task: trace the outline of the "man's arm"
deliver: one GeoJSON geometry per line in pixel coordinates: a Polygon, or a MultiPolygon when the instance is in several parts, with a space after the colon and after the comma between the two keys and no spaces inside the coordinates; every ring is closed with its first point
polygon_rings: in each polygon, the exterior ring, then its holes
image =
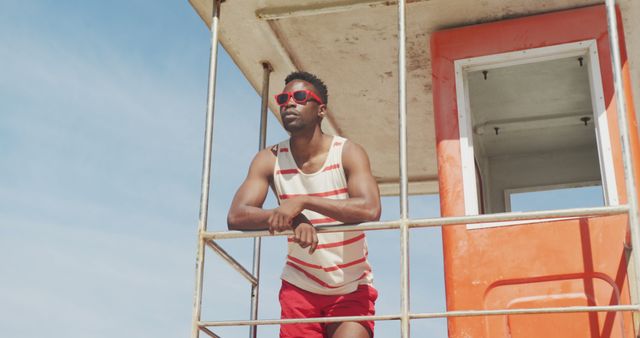
{"type": "Polygon", "coordinates": [[[270,149],[268,148],[259,152],[254,158],[250,166],[248,174],[245,180],[239,188],[234,197],[227,217],[228,227],[231,230],[265,230],[269,228],[268,220],[272,213],[272,210],[266,210],[262,209],[269,187],[269,179],[272,173],[275,162],[275,157],[270,149]]]}
{"type": "Polygon", "coordinates": [[[350,198],[337,200],[311,196],[300,196],[282,201],[280,206],[273,211],[273,215],[269,219],[269,223],[276,227],[290,224],[291,220],[303,210],[306,209],[314,211],[348,224],[379,220],[381,211],[378,186],[371,172],[368,156],[360,145],[349,141],[344,146],[342,160],[347,180],[347,187],[350,198]]]}
{"type": "Polygon", "coordinates": [[[318,243],[317,236],[315,230],[306,217],[299,212],[295,215],[285,224],[274,226],[271,220],[275,210],[263,210],[262,206],[269,188],[269,182],[275,163],[275,156],[270,149],[265,149],[257,154],[251,164],[247,177],[238,190],[235,195],[227,217],[228,227],[231,230],[263,230],[267,229],[271,232],[289,230],[295,228],[292,239],[299,244],[302,248],[310,247],[309,252],[313,253],[318,243]]]}
{"type": "Polygon", "coordinates": [[[347,186],[350,198],[341,200],[335,200],[318,197],[306,196],[305,208],[312,210],[345,223],[356,223],[379,220],[381,212],[380,197],[378,186],[371,172],[369,159],[364,149],[359,145],[350,141],[345,143],[342,156],[342,160],[347,180],[347,186]]]}

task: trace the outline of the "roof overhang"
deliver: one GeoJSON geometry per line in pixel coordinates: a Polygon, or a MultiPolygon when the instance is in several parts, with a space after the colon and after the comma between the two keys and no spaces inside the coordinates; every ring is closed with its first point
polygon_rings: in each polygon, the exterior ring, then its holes
{"type": "MultiPolygon", "coordinates": [[[[322,128],[329,133],[335,133],[353,140],[365,147],[371,159],[372,169],[384,195],[397,194],[399,178],[398,105],[398,73],[397,8],[396,1],[373,1],[351,0],[336,1],[298,0],[294,3],[288,0],[227,0],[221,5],[220,34],[221,43],[254,88],[260,93],[263,74],[262,62],[267,61],[273,66],[270,96],[281,90],[285,76],[294,70],[304,70],[317,74],[329,87],[329,114],[322,128]]],[[[438,189],[435,136],[431,87],[430,36],[432,32],[444,29],[599,4],[597,0],[484,0],[415,0],[407,2],[407,82],[408,160],[409,194],[437,193],[438,189]]],[[[640,56],[639,26],[640,6],[636,0],[619,0],[623,14],[627,47],[630,55],[640,56]]],[[[212,0],[189,0],[205,23],[210,26],[212,0]]],[[[636,99],[640,73],[634,59],[630,57],[636,99]]],[[[274,112],[279,111],[272,101],[270,108],[274,112]]]]}

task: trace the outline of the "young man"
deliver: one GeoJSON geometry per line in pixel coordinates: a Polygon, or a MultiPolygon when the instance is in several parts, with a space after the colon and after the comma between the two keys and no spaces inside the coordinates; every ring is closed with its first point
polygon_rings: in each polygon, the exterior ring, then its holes
{"type": "MultiPolygon", "coordinates": [[[[280,300],[283,318],[306,318],[315,317],[373,315],[377,292],[372,285],[373,276],[367,258],[367,247],[364,232],[332,233],[318,234],[313,226],[348,224],[379,220],[380,214],[380,201],[378,187],[371,173],[368,157],[362,147],[343,138],[324,134],[321,129],[321,122],[327,111],[327,87],[316,76],[305,72],[295,72],[286,77],[284,91],[276,96],[284,128],[290,133],[291,138],[258,153],[251,164],[248,175],[234,197],[228,216],[229,230],[255,230],[268,229],[271,233],[293,230],[295,234],[289,238],[287,261],[281,277],[280,300]],[[279,207],[269,210],[261,208],[270,185],[278,197],[279,207]]],[[[321,324],[323,323],[281,325],[280,337],[331,338],[373,338],[373,321],[321,324]]]]}

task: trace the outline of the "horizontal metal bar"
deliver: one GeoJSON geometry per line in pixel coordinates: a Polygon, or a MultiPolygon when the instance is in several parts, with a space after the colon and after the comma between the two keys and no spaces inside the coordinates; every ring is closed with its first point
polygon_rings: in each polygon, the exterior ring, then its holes
{"type": "Polygon", "coordinates": [[[333,317],[300,318],[294,319],[277,319],[255,320],[220,321],[215,321],[209,322],[203,321],[199,322],[199,327],[211,327],[234,326],[265,325],[295,324],[298,323],[331,323],[336,322],[359,321],[376,321],[399,320],[401,315],[378,315],[376,316],[355,316],[333,317]]]}
{"type": "Polygon", "coordinates": [[[409,316],[413,319],[444,318],[449,317],[465,317],[484,316],[507,315],[537,314],[554,313],[566,313],[589,312],[615,312],[622,311],[626,312],[631,311],[640,311],[640,305],[615,305],[613,306],[583,306],[561,307],[538,308],[522,309],[487,310],[452,311],[437,313],[428,313],[412,314],[409,316]]]}
{"type": "Polygon", "coordinates": [[[460,216],[415,220],[410,222],[410,227],[424,227],[446,225],[471,224],[479,223],[509,221],[544,219],[548,218],[569,217],[600,216],[626,213],[629,209],[627,205],[621,205],[617,206],[612,206],[585,208],[579,208],[543,211],[517,212],[500,213],[468,216],[460,216]]]}
{"type": "MultiPolygon", "coordinates": [[[[416,228],[464,224],[470,224],[490,222],[543,219],[547,218],[568,217],[600,216],[626,213],[629,210],[627,205],[614,206],[567,209],[548,211],[514,212],[467,216],[461,216],[408,220],[409,228],[416,228]]],[[[358,225],[318,226],[317,229],[321,233],[384,230],[400,228],[401,220],[396,221],[374,222],[362,223],[358,225]]],[[[274,236],[289,236],[293,234],[291,230],[279,233],[271,234],[267,231],[247,231],[243,232],[235,231],[227,231],[223,232],[204,232],[202,236],[206,239],[222,239],[263,237],[274,236]]]]}
{"type": "MultiPolygon", "coordinates": [[[[615,305],[611,306],[582,306],[515,309],[483,310],[452,311],[435,313],[420,313],[408,315],[412,319],[425,319],[434,318],[457,317],[491,316],[502,315],[513,315],[555,313],[601,312],[621,312],[640,311],[640,305],[615,305]]],[[[202,321],[198,324],[201,328],[208,327],[237,326],[262,325],[297,324],[298,323],[324,323],[354,321],[375,321],[400,320],[401,314],[395,315],[361,316],[329,317],[286,319],[248,320],[226,321],[202,321]]]]}
{"type": "MultiPolygon", "coordinates": [[[[374,222],[362,223],[358,225],[322,226],[315,227],[318,231],[323,233],[338,232],[360,231],[367,230],[376,230],[395,229],[399,228],[400,221],[387,221],[385,222],[374,222]]],[[[204,232],[203,237],[207,239],[220,239],[243,238],[261,237],[280,236],[289,236],[293,235],[293,231],[287,231],[271,234],[266,230],[264,231],[246,231],[242,232],[238,231],[212,232],[204,232]]]]}
{"type": "MultiPolygon", "coordinates": [[[[256,15],[259,19],[266,20],[275,20],[296,17],[308,16],[337,13],[341,12],[359,10],[384,6],[391,6],[397,4],[398,1],[386,0],[345,0],[347,1],[323,3],[308,5],[299,5],[265,8],[257,10],[256,15]]],[[[412,3],[420,2],[429,0],[414,0],[412,3]]]]}
{"type": "Polygon", "coordinates": [[[257,285],[258,281],[256,277],[246,269],[220,246],[212,240],[206,239],[205,243],[217,253],[225,260],[234,268],[246,279],[253,285],[257,285]]]}
{"type": "Polygon", "coordinates": [[[208,335],[213,338],[222,338],[210,330],[205,327],[199,327],[199,329],[208,335]]]}

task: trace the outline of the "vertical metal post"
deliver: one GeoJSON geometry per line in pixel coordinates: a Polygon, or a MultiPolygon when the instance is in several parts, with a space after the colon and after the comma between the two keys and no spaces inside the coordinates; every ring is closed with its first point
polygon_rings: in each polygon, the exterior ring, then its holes
{"type": "MultiPolygon", "coordinates": [[[[627,119],[627,109],[622,80],[622,73],[619,39],[617,25],[617,20],[614,0],[606,0],[607,15],[610,47],[612,62],[614,86],[616,98],[617,111],[621,142],[626,189],[627,201],[629,208],[629,222],[632,246],[632,252],[634,264],[634,268],[636,272],[635,280],[630,282],[635,284],[636,290],[640,290],[640,279],[638,275],[640,272],[640,235],[639,222],[640,218],[638,206],[638,200],[634,175],[629,136],[629,127],[627,119]]],[[[634,304],[640,303],[636,292],[636,299],[631,299],[634,304]]]]}
{"type": "MultiPolygon", "coordinates": [[[[269,62],[262,62],[263,72],[263,79],[261,97],[260,135],[259,136],[259,150],[265,149],[266,145],[267,121],[270,75],[273,69],[269,62]]],[[[261,245],[261,237],[254,238],[253,265],[252,271],[253,275],[258,281],[258,283],[252,286],[251,295],[251,320],[256,320],[258,316],[259,286],[260,277],[261,245]]],[[[257,338],[257,326],[253,325],[250,328],[250,338],[257,338]]]]}
{"type": "Polygon", "coordinates": [[[211,33],[211,46],[208,85],[204,149],[203,160],[203,165],[201,185],[201,192],[198,231],[198,245],[196,263],[196,270],[194,304],[192,319],[192,329],[191,338],[198,338],[200,330],[198,324],[201,318],[202,298],[202,290],[204,263],[204,257],[205,241],[203,235],[207,228],[208,210],[209,195],[211,168],[211,157],[213,138],[213,129],[216,79],[218,40],[218,31],[220,11],[220,0],[213,0],[212,10],[211,33]]]}
{"type": "Polygon", "coordinates": [[[400,0],[398,3],[398,68],[399,88],[398,92],[399,112],[399,136],[400,198],[400,214],[402,223],[400,227],[401,247],[401,338],[407,338],[410,336],[409,303],[409,238],[408,215],[408,186],[407,163],[407,132],[406,113],[407,109],[406,102],[406,53],[405,10],[405,0],[400,0]]]}

